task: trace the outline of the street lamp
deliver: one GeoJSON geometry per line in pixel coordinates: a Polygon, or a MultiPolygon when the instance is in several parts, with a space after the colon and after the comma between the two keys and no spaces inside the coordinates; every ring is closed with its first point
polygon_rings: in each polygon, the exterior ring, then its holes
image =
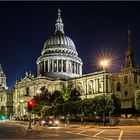
{"type": "Polygon", "coordinates": [[[103,93],[107,92],[105,91],[104,80],[104,72],[106,72],[106,69],[109,65],[109,60],[105,59],[101,61],[100,64],[102,66],[103,74],[103,93]]]}
{"type": "MultiPolygon", "coordinates": [[[[105,59],[100,62],[100,63],[102,67],[103,73],[103,91],[104,95],[106,91],[105,89],[104,80],[104,73],[106,72],[106,68],[107,68],[109,64],[109,60],[105,59]]],[[[105,125],[105,112],[103,112],[103,125],[105,125]]]]}
{"type": "Polygon", "coordinates": [[[102,67],[103,71],[107,70],[106,69],[106,66],[107,68],[109,64],[109,60],[105,59],[101,61],[100,64],[102,67]]]}

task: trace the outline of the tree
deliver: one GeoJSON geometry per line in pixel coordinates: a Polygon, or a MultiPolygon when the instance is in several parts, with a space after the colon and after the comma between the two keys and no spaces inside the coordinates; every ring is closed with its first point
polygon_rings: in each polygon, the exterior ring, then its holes
{"type": "Polygon", "coordinates": [[[80,114],[87,116],[91,113],[92,113],[96,110],[95,109],[94,99],[82,99],[84,100],[80,100],[79,103],[79,109],[80,107],[79,111],[80,109],[80,114]]]}
{"type": "Polygon", "coordinates": [[[100,96],[96,96],[94,99],[95,104],[96,108],[96,112],[101,113],[105,112],[106,113],[112,112],[114,109],[114,103],[110,95],[98,95],[100,96]]]}
{"type": "Polygon", "coordinates": [[[118,97],[114,94],[112,94],[111,97],[113,99],[114,105],[114,109],[113,114],[116,115],[122,114],[121,113],[121,101],[119,97],[118,97]]]}
{"type": "Polygon", "coordinates": [[[64,86],[62,90],[61,89],[61,94],[64,100],[64,102],[68,101],[70,97],[71,89],[65,86],[64,86]]]}
{"type": "Polygon", "coordinates": [[[54,105],[58,104],[62,104],[64,101],[63,97],[60,91],[57,90],[55,91],[54,92],[51,96],[51,103],[54,105]]]}
{"type": "Polygon", "coordinates": [[[137,90],[135,93],[135,104],[136,108],[140,113],[140,90],[137,90]]]}
{"type": "Polygon", "coordinates": [[[96,112],[100,114],[102,113],[103,115],[103,123],[105,126],[105,113],[113,112],[114,108],[114,104],[113,100],[110,95],[98,95],[100,96],[96,96],[94,99],[95,104],[96,108],[96,112]]]}
{"type": "Polygon", "coordinates": [[[69,101],[76,101],[81,99],[80,96],[80,92],[76,90],[76,88],[73,89],[75,90],[72,90],[70,94],[69,101]]]}
{"type": "Polygon", "coordinates": [[[52,107],[50,106],[43,106],[41,110],[41,116],[44,117],[48,115],[52,115],[51,110],[52,107]]]}
{"type": "Polygon", "coordinates": [[[36,94],[33,98],[35,103],[34,107],[32,109],[32,113],[40,115],[41,113],[42,107],[47,105],[48,106],[52,105],[51,104],[51,94],[48,90],[48,89],[45,88],[45,86],[40,89],[41,93],[40,94],[36,94]]]}
{"type": "Polygon", "coordinates": [[[1,106],[0,111],[0,115],[5,115],[5,107],[3,106],[1,106]]]}

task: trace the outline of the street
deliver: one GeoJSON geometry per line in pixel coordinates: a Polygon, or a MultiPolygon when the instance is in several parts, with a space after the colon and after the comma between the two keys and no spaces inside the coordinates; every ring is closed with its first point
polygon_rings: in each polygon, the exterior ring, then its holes
{"type": "Polygon", "coordinates": [[[37,139],[42,140],[40,139],[57,140],[100,140],[138,140],[140,139],[140,135],[139,130],[140,132],[140,128],[139,126],[135,127],[102,127],[104,126],[98,127],[82,127],[74,125],[70,125],[66,127],[63,125],[60,126],[62,127],[45,127],[37,125],[36,126],[32,126],[32,130],[27,131],[27,125],[18,124],[11,122],[0,122],[0,139],[25,139],[23,140],[30,139],[37,139]]]}
{"type": "Polygon", "coordinates": [[[0,139],[15,139],[24,138],[26,134],[26,127],[18,124],[15,125],[15,124],[8,122],[6,122],[0,121],[0,139]]]}

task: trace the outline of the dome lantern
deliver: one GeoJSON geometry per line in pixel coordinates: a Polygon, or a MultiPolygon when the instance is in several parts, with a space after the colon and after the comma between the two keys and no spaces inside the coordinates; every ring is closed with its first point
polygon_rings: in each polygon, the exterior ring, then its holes
{"type": "Polygon", "coordinates": [[[64,25],[62,21],[61,15],[61,11],[62,10],[58,9],[58,15],[55,26],[56,27],[55,30],[55,34],[58,32],[62,32],[60,33],[64,34],[64,25]]]}

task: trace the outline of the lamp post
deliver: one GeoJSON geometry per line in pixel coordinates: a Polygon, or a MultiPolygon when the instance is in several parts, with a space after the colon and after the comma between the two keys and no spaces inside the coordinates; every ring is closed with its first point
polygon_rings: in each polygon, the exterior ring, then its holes
{"type": "MultiPolygon", "coordinates": [[[[108,61],[109,60],[105,59],[103,60],[102,60],[100,64],[101,64],[103,72],[103,91],[104,95],[106,92],[104,82],[105,82],[104,78],[104,74],[106,71],[106,67],[108,67],[108,61]]],[[[103,112],[103,125],[105,125],[105,112],[103,112]]]]}
{"type": "Polygon", "coordinates": [[[105,59],[101,61],[100,64],[102,66],[103,74],[103,93],[107,92],[105,91],[104,78],[104,74],[106,71],[107,66],[108,68],[109,61],[105,59]]]}

